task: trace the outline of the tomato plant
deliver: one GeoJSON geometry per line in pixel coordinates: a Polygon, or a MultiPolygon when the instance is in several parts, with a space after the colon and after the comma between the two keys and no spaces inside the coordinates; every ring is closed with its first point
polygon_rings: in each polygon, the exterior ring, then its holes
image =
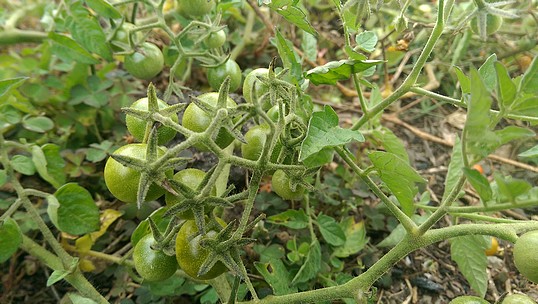
{"type": "Polygon", "coordinates": [[[305,188],[301,185],[297,185],[295,190],[292,190],[290,182],[292,181],[287,174],[282,170],[276,170],[272,177],[272,190],[278,195],[282,198],[286,200],[300,200],[303,196],[305,192],[305,188]]]}
{"type": "Polygon", "coordinates": [[[221,30],[214,32],[211,33],[204,41],[205,46],[211,49],[218,48],[222,46],[223,46],[226,41],[226,34],[223,28],[221,30]]]}
{"type": "Polygon", "coordinates": [[[479,16],[473,18],[470,23],[472,31],[477,34],[482,35],[480,29],[479,22],[485,18],[485,35],[488,36],[498,31],[501,27],[503,22],[503,18],[500,16],[489,14],[488,14],[483,17],[479,19],[479,16]]]}
{"type": "Polygon", "coordinates": [[[538,231],[532,231],[524,234],[520,236],[514,246],[514,261],[517,268],[526,278],[535,283],[538,283],[538,256],[536,253],[538,250],[538,231]]]}
{"type": "Polygon", "coordinates": [[[160,73],[164,66],[164,58],[160,49],[154,44],[148,42],[144,42],[139,46],[135,52],[125,57],[124,68],[132,75],[137,78],[145,80],[151,79],[160,73]]]}
{"type": "MultiPolygon", "coordinates": [[[[194,220],[187,220],[178,232],[176,240],[176,255],[177,261],[181,269],[190,276],[198,280],[207,280],[215,278],[228,270],[219,260],[206,274],[200,276],[198,275],[200,268],[205,261],[209,254],[209,250],[201,246],[200,242],[203,237],[211,238],[217,234],[217,230],[209,230],[205,236],[200,235],[198,228],[194,220]]],[[[218,219],[219,224],[223,227],[225,226],[223,220],[218,219]]]]}
{"type": "MultiPolygon", "coordinates": [[[[268,77],[269,70],[266,68],[257,68],[248,73],[245,78],[243,85],[243,95],[246,101],[252,103],[254,96],[259,99],[270,91],[266,84],[262,83],[257,76],[268,77]]],[[[268,110],[272,107],[269,99],[265,99],[262,106],[263,110],[268,110]]]]}
{"type": "MultiPolygon", "coordinates": [[[[207,129],[213,118],[207,113],[201,109],[196,104],[192,103],[185,109],[182,120],[182,125],[186,128],[195,132],[202,132],[207,129]]],[[[231,144],[234,138],[225,128],[221,128],[218,133],[215,141],[219,147],[224,148],[231,144]]],[[[214,92],[210,92],[197,96],[200,100],[210,106],[215,107],[218,101],[218,93],[214,92]]],[[[228,96],[227,103],[227,107],[235,107],[236,103],[228,96]]],[[[206,147],[202,145],[196,145],[197,148],[203,151],[207,151],[206,147]]]]}
{"type": "MultiPolygon", "coordinates": [[[[112,47],[115,51],[127,50],[130,44],[129,41],[129,35],[130,31],[137,27],[133,24],[128,22],[123,22],[120,28],[117,29],[111,41],[112,47]]],[[[143,34],[138,30],[134,35],[133,43],[138,44],[143,38],[143,34]]]]}
{"type": "MultiPolygon", "coordinates": [[[[138,141],[142,141],[144,138],[146,130],[146,122],[140,119],[130,115],[126,115],[126,125],[128,130],[138,141]]],[[[177,132],[173,129],[163,126],[159,126],[158,131],[157,129],[158,143],[159,145],[163,145],[167,143],[174,138],[177,132]]],[[[148,111],[148,98],[144,97],[136,101],[130,106],[132,109],[143,110],[148,111]]],[[[159,109],[163,109],[168,106],[165,102],[158,98],[158,103],[159,109]]],[[[178,118],[177,115],[170,115],[169,118],[171,118],[174,122],[178,122],[178,118]]]]}
{"type": "Polygon", "coordinates": [[[451,300],[449,304],[487,304],[490,303],[482,298],[474,296],[460,296],[451,300]]]}
{"type": "Polygon", "coordinates": [[[241,70],[238,64],[232,59],[228,59],[225,63],[218,66],[214,67],[207,68],[207,75],[208,81],[212,89],[218,91],[220,87],[224,81],[226,77],[230,76],[230,84],[229,91],[232,92],[237,90],[240,86],[242,77],[241,70]]]}
{"type": "Polygon", "coordinates": [[[208,14],[214,8],[215,4],[215,0],[178,0],[177,5],[177,9],[179,13],[186,17],[191,18],[199,17],[208,14]]]}
{"type": "MultiPolygon", "coordinates": [[[[104,171],[104,176],[105,182],[110,192],[118,199],[127,203],[133,203],[137,202],[137,194],[140,178],[140,173],[134,169],[126,167],[111,157],[109,157],[106,163],[104,171]]],[[[145,144],[128,144],[117,149],[113,154],[115,154],[132,157],[141,160],[145,160],[147,145],[145,144]]],[[[156,184],[152,184],[149,189],[146,196],[146,201],[155,200],[164,194],[166,191],[156,184]]],[[[160,148],[157,153],[161,156],[165,153],[164,149],[160,148]]]]}
{"type": "Polygon", "coordinates": [[[152,234],[148,234],[141,239],[140,239],[134,248],[133,257],[135,268],[140,275],[145,279],[149,281],[161,281],[166,279],[173,275],[176,271],[178,266],[175,256],[167,256],[164,252],[152,249],[156,242],[152,234]]]}
{"type": "MultiPolygon", "coordinates": [[[[203,171],[195,168],[188,168],[180,171],[173,175],[173,180],[180,182],[195,191],[202,182],[206,174],[207,173],[203,171]]],[[[180,196],[176,196],[168,192],[165,195],[165,201],[168,206],[172,206],[182,202],[185,198],[181,195],[180,196]]],[[[191,220],[194,218],[191,210],[189,210],[177,215],[175,215],[183,219],[187,219],[191,220]]],[[[216,189],[212,187],[211,195],[216,195],[216,189]]],[[[212,212],[210,209],[205,209],[206,213],[212,212]]]]}

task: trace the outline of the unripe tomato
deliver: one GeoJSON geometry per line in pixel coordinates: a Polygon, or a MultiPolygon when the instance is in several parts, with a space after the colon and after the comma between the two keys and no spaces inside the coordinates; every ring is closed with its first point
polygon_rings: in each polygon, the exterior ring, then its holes
{"type": "MultiPolygon", "coordinates": [[[[208,127],[214,118],[211,117],[194,103],[189,104],[184,112],[182,120],[182,125],[189,130],[196,132],[204,132],[208,127]]],[[[230,145],[235,138],[225,129],[221,128],[218,133],[215,141],[219,147],[224,148],[230,145]]],[[[214,92],[199,95],[198,98],[207,104],[214,107],[218,104],[218,93],[214,92]]],[[[228,97],[227,102],[227,107],[235,107],[238,105],[232,99],[228,97]]],[[[202,151],[208,151],[208,148],[202,145],[196,145],[196,148],[202,151]]]]}
{"type": "Polygon", "coordinates": [[[205,46],[210,49],[218,48],[222,46],[223,46],[226,41],[226,35],[225,31],[222,29],[216,32],[212,32],[204,41],[205,46]]]}
{"type": "MultiPolygon", "coordinates": [[[[174,175],[173,179],[184,184],[193,190],[197,189],[200,184],[203,180],[205,178],[206,172],[195,168],[188,168],[178,172],[174,175]]],[[[165,202],[169,207],[177,204],[181,202],[185,199],[183,196],[175,196],[167,191],[165,194],[165,202]]],[[[176,215],[182,219],[187,219],[191,220],[195,218],[191,210],[188,210],[178,215],[176,215]]],[[[216,195],[216,188],[212,188],[211,195],[216,195]]],[[[205,208],[206,213],[213,211],[205,208]]]]}
{"type": "Polygon", "coordinates": [[[474,296],[462,296],[455,298],[448,303],[450,304],[489,304],[489,302],[482,298],[474,296]]]}
{"type": "Polygon", "coordinates": [[[523,294],[510,294],[512,295],[508,295],[503,299],[502,304],[536,304],[536,302],[534,300],[527,296],[523,294]]]}
{"type": "Polygon", "coordinates": [[[292,191],[290,184],[290,179],[284,171],[279,169],[275,171],[272,177],[272,190],[284,200],[298,200],[302,198],[305,191],[305,187],[301,185],[297,185],[295,191],[292,191]]]}
{"type": "Polygon", "coordinates": [[[514,246],[513,252],[514,254],[514,260],[516,267],[519,271],[522,274],[528,279],[534,283],[538,283],[538,230],[534,230],[526,233],[519,237],[514,246]]]}
{"type": "Polygon", "coordinates": [[[163,55],[161,51],[157,46],[153,44],[148,42],[143,42],[139,47],[137,51],[125,57],[124,67],[129,73],[135,77],[140,79],[147,80],[151,79],[161,72],[164,66],[164,59],[163,55]]]}
{"type": "MultiPolygon", "coordinates": [[[[274,122],[278,122],[279,116],[279,104],[272,106],[267,112],[268,117],[274,122]]],[[[287,105],[283,104],[284,109],[284,113],[286,113],[286,106],[287,105]]]]}
{"type": "Polygon", "coordinates": [[[228,59],[225,63],[216,67],[207,68],[207,75],[208,81],[210,85],[213,90],[218,91],[227,76],[231,77],[230,78],[230,84],[229,91],[231,92],[235,91],[240,87],[241,83],[242,75],[241,70],[238,64],[232,59],[228,59]]]}
{"type": "Polygon", "coordinates": [[[264,146],[267,140],[267,137],[270,131],[269,127],[266,125],[259,125],[253,127],[246,132],[245,137],[246,144],[242,143],[241,148],[242,157],[247,159],[257,161],[261,155],[264,146]]]}
{"type": "MultiPolygon", "coordinates": [[[[253,104],[253,99],[252,90],[254,87],[255,95],[259,100],[264,94],[270,92],[268,86],[258,80],[257,76],[263,76],[268,77],[269,70],[266,68],[257,68],[250,72],[245,78],[243,85],[243,95],[246,101],[253,104]]],[[[262,107],[265,111],[269,110],[271,107],[270,99],[266,99],[263,104],[262,107]]]]}
{"type": "Polygon", "coordinates": [[[177,11],[185,17],[189,18],[193,18],[205,15],[209,13],[214,8],[215,4],[215,0],[178,0],[177,5],[177,11]]]}
{"type": "MultiPolygon", "coordinates": [[[[105,183],[112,194],[118,199],[127,203],[136,203],[137,199],[137,195],[140,178],[140,172],[122,165],[111,157],[109,157],[105,165],[104,174],[105,183]]],[[[128,156],[142,160],[146,159],[146,154],[147,144],[128,144],[117,149],[113,154],[128,156]]],[[[156,184],[152,184],[147,193],[145,200],[149,201],[157,199],[165,193],[165,190],[156,184]]],[[[165,150],[159,147],[158,154],[160,156],[164,155],[165,150]]],[[[171,176],[172,170],[166,173],[171,176]]]]}
{"type": "Polygon", "coordinates": [[[156,242],[152,234],[151,233],[141,238],[134,248],[133,257],[135,268],[142,278],[149,281],[161,281],[166,279],[173,275],[176,271],[178,266],[175,256],[167,256],[164,252],[154,250],[152,247],[156,242]]]}
{"type": "MultiPolygon", "coordinates": [[[[503,18],[499,16],[490,14],[486,14],[486,36],[488,36],[498,31],[502,25],[503,21],[503,18]]],[[[478,22],[479,18],[478,17],[474,17],[471,21],[471,30],[476,34],[480,34],[478,22]]]]}
{"type": "MultiPolygon", "coordinates": [[[[176,238],[176,255],[177,261],[181,269],[190,276],[198,280],[207,280],[215,278],[228,270],[226,266],[219,261],[205,274],[201,276],[197,276],[200,268],[205,261],[210,252],[209,250],[201,246],[200,242],[204,236],[199,235],[199,231],[194,220],[188,220],[180,229],[176,238]]],[[[214,237],[218,232],[214,230],[211,230],[206,233],[206,237],[214,237]]],[[[225,223],[222,220],[218,219],[217,220],[222,227],[225,227],[225,223]]]]}
{"type": "MultiPolygon", "coordinates": [[[[129,32],[137,27],[133,24],[128,22],[124,22],[121,26],[115,33],[111,40],[112,48],[113,50],[118,52],[124,50],[128,49],[129,43],[129,32]]],[[[141,31],[136,31],[133,38],[133,43],[138,44],[144,37],[141,31]]]]}
{"type": "MultiPolygon", "coordinates": [[[[145,133],[146,126],[146,122],[140,119],[130,115],[126,115],[126,123],[128,131],[139,141],[143,140],[145,133]]],[[[158,145],[163,145],[167,143],[174,138],[177,132],[173,129],[165,126],[159,126],[157,131],[158,141],[158,145]]],[[[129,108],[140,110],[148,110],[148,98],[144,97],[134,102],[129,108]]],[[[163,109],[168,106],[165,102],[158,98],[158,105],[159,109],[163,109]]],[[[169,116],[167,116],[177,123],[178,121],[178,115],[173,114],[169,116]]]]}

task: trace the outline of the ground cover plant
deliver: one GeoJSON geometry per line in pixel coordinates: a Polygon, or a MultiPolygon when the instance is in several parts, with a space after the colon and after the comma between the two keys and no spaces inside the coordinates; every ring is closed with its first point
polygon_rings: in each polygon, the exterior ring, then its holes
{"type": "Polygon", "coordinates": [[[0,243],[1,303],[446,303],[534,303],[538,298],[538,145],[535,127],[538,121],[538,1],[284,0],[274,1],[232,0],[55,0],[12,1],[0,8],[0,243]]]}

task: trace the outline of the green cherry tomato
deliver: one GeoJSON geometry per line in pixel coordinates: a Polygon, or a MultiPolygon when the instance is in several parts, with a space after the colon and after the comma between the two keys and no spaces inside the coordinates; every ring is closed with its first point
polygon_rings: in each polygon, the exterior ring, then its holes
{"type": "Polygon", "coordinates": [[[519,271],[522,274],[528,279],[534,283],[538,283],[538,230],[534,230],[536,231],[531,231],[524,234],[519,237],[514,246],[513,252],[514,254],[514,260],[516,267],[519,271]]]}
{"type": "MultiPolygon", "coordinates": [[[[111,157],[109,157],[105,165],[104,174],[105,183],[112,194],[118,199],[127,203],[136,203],[137,199],[137,195],[140,178],[140,172],[122,165],[111,157]]],[[[147,144],[131,144],[120,147],[113,154],[128,156],[142,160],[145,160],[146,154],[147,144]]],[[[145,200],[149,201],[157,199],[165,193],[165,190],[156,184],[152,184],[147,193],[145,200]]],[[[160,156],[164,155],[165,150],[159,147],[158,155],[160,156]]],[[[172,176],[172,170],[166,174],[172,176]]]]}
{"type": "Polygon", "coordinates": [[[185,17],[189,18],[193,18],[202,16],[208,14],[214,8],[215,4],[215,0],[178,0],[177,5],[177,11],[185,17]]]}
{"type": "MultiPolygon", "coordinates": [[[[146,122],[142,120],[130,115],[126,115],[126,123],[128,131],[139,141],[143,140],[145,133],[146,126],[146,122]]],[[[163,145],[167,143],[174,138],[177,132],[173,129],[163,126],[159,126],[157,131],[158,139],[158,144],[163,145]]],[[[144,97],[134,102],[130,107],[131,109],[144,110],[148,110],[148,98],[144,97]]],[[[159,109],[164,109],[169,105],[164,102],[158,98],[158,105],[159,109]]],[[[167,116],[177,123],[178,121],[178,116],[174,114],[167,116]]]]}
{"type": "MultiPolygon", "coordinates": [[[[263,76],[268,77],[269,70],[266,68],[257,68],[246,75],[243,85],[243,96],[247,102],[252,103],[254,98],[253,91],[254,89],[255,96],[259,99],[265,94],[269,92],[269,88],[258,79],[257,76],[263,76]]],[[[265,111],[269,110],[271,107],[270,99],[266,98],[262,106],[265,111]]]]}
{"type": "Polygon", "coordinates": [[[168,256],[163,252],[154,250],[152,247],[156,242],[152,234],[151,233],[141,238],[134,248],[133,257],[135,268],[142,278],[149,281],[161,281],[167,279],[175,273],[178,267],[176,258],[173,256],[168,256]]]}
{"type": "Polygon", "coordinates": [[[489,302],[482,298],[474,296],[461,296],[456,298],[449,302],[449,304],[489,304],[489,302]]]}
{"type": "Polygon", "coordinates": [[[270,131],[269,127],[266,125],[259,125],[253,127],[246,132],[245,136],[246,144],[242,143],[241,148],[242,157],[247,159],[257,161],[261,155],[264,146],[267,140],[267,137],[270,131]]]}
{"type": "MultiPolygon", "coordinates": [[[[206,172],[195,168],[187,168],[176,173],[173,178],[175,180],[182,183],[193,190],[196,190],[205,177],[206,172]]],[[[185,198],[181,196],[175,196],[167,191],[165,194],[165,202],[169,207],[182,202],[185,198]]],[[[195,218],[191,210],[189,210],[177,215],[182,219],[186,219],[191,220],[195,218]]],[[[216,188],[212,188],[211,195],[216,195],[216,188]]],[[[213,210],[205,210],[207,214],[213,210]]]]}
{"type": "Polygon", "coordinates": [[[228,59],[225,63],[216,67],[207,68],[207,75],[208,81],[210,85],[213,90],[218,91],[227,76],[230,76],[230,84],[229,91],[231,92],[235,91],[240,87],[241,83],[242,75],[241,70],[238,64],[232,59],[228,59]]]}
{"type": "Polygon", "coordinates": [[[275,171],[272,177],[272,190],[284,200],[298,200],[302,198],[305,191],[304,186],[298,184],[294,192],[290,186],[290,179],[284,171],[279,169],[275,171]]]}
{"type": "Polygon", "coordinates": [[[508,295],[503,299],[502,304],[536,304],[536,302],[528,296],[527,296],[523,294],[510,294],[512,295],[508,295]]]}
{"type": "MultiPolygon", "coordinates": [[[[176,238],[176,255],[177,261],[180,267],[185,273],[194,278],[200,280],[207,280],[215,278],[228,270],[226,266],[219,261],[205,274],[198,277],[198,273],[210,252],[208,249],[201,247],[200,242],[203,237],[199,232],[194,220],[188,220],[180,229],[176,238]]],[[[211,230],[206,233],[206,237],[214,237],[218,232],[214,230],[211,230]]],[[[221,220],[216,219],[223,228],[226,224],[221,220]]]]}
{"type": "MultiPolygon", "coordinates": [[[[201,109],[194,103],[190,103],[184,112],[182,120],[182,125],[189,130],[196,132],[204,132],[209,126],[213,119],[212,117],[201,109]]],[[[221,128],[218,133],[215,141],[219,147],[224,148],[230,145],[235,138],[225,129],[221,128]]],[[[218,93],[214,92],[199,95],[198,98],[207,104],[214,107],[218,104],[218,93]]],[[[232,99],[228,97],[227,104],[228,107],[235,107],[238,105],[232,99]]],[[[208,151],[208,148],[202,145],[196,145],[195,147],[202,151],[208,151]]]]}
{"type": "Polygon", "coordinates": [[[124,67],[129,73],[135,77],[140,79],[147,80],[151,79],[161,72],[164,66],[164,59],[163,55],[161,51],[157,46],[153,44],[148,42],[143,42],[135,52],[125,57],[124,67]]]}
{"type": "MultiPolygon", "coordinates": [[[[129,48],[129,32],[137,27],[133,24],[128,22],[124,22],[119,29],[118,28],[111,40],[112,48],[115,51],[120,51],[125,50],[129,48]]],[[[144,37],[141,31],[136,31],[133,38],[133,43],[138,44],[144,37]]]]}
{"type": "Polygon", "coordinates": [[[226,34],[225,32],[222,28],[221,30],[214,32],[211,33],[204,41],[205,46],[210,49],[218,48],[222,46],[223,46],[226,41],[226,34]]]}
{"type": "MultiPolygon", "coordinates": [[[[486,14],[488,15],[485,15],[486,21],[486,31],[485,36],[488,36],[498,31],[502,25],[503,21],[503,18],[499,16],[490,14],[486,14]]],[[[475,16],[471,21],[471,30],[476,34],[480,34],[478,23],[479,21],[479,16],[475,16]]]]}
{"type": "MultiPolygon", "coordinates": [[[[278,122],[279,116],[279,104],[272,106],[267,112],[268,117],[274,122],[278,122]]],[[[286,114],[286,106],[287,105],[283,104],[284,110],[285,116],[286,114]]]]}

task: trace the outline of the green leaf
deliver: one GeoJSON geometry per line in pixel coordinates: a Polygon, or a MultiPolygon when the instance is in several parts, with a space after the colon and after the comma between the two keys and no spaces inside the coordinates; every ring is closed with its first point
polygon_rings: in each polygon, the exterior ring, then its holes
{"type": "Polygon", "coordinates": [[[451,156],[451,160],[448,167],[448,171],[446,176],[445,183],[444,191],[442,200],[444,201],[452,190],[456,185],[458,181],[462,174],[464,166],[463,159],[461,143],[459,137],[456,137],[451,156]]]}
{"type": "Polygon", "coordinates": [[[481,198],[482,202],[486,203],[492,199],[492,190],[490,186],[489,182],[486,177],[485,177],[476,170],[468,168],[463,168],[463,171],[471,185],[477,192],[481,198]]]}
{"type": "Polygon", "coordinates": [[[68,36],[63,35],[52,32],[49,32],[49,37],[53,43],[51,49],[51,51],[61,59],[67,59],[75,61],[84,64],[97,64],[99,61],[93,57],[91,53],[86,50],[79,44],[68,36]]]}
{"type": "Polygon", "coordinates": [[[521,93],[534,95],[538,94],[538,58],[536,55],[531,64],[523,76],[519,85],[518,91],[521,93]]]}
{"type": "Polygon", "coordinates": [[[510,177],[504,177],[499,173],[494,174],[495,186],[497,201],[501,203],[505,202],[509,202],[516,203],[516,198],[521,195],[525,194],[533,188],[530,183],[524,180],[510,177]]]}
{"type": "Polygon", "coordinates": [[[22,84],[29,77],[18,77],[16,78],[15,78],[0,80],[0,98],[2,98],[5,94],[9,92],[13,89],[16,88],[22,84]]]}
{"type": "Polygon", "coordinates": [[[6,171],[4,169],[0,169],[0,187],[4,185],[7,181],[8,179],[6,171]]]}
{"type": "Polygon", "coordinates": [[[161,207],[150,214],[147,218],[140,222],[136,229],[135,229],[131,235],[131,243],[133,247],[137,244],[139,240],[146,235],[151,232],[148,218],[152,217],[151,218],[156,224],[160,231],[165,231],[171,219],[170,217],[164,217],[164,215],[167,210],[165,207],[161,207]]]}
{"type": "Polygon", "coordinates": [[[378,151],[374,152],[371,152],[368,156],[379,174],[381,179],[387,186],[398,200],[399,201],[403,211],[410,216],[414,211],[414,196],[418,193],[418,189],[414,184],[418,182],[422,183],[427,182],[404,160],[403,160],[393,153],[387,152],[378,151]]]}
{"type": "Polygon", "coordinates": [[[291,283],[294,284],[302,283],[306,282],[315,277],[319,271],[321,267],[321,250],[319,242],[315,240],[310,244],[310,248],[308,254],[304,263],[299,270],[293,279],[291,283]]]}
{"type": "Polygon", "coordinates": [[[295,25],[301,29],[317,37],[317,32],[311,25],[307,18],[307,16],[301,8],[297,6],[299,2],[292,0],[284,0],[282,1],[273,1],[268,5],[272,10],[276,12],[282,16],[288,21],[295,25]]]}
{"type": "Polygon", "coordinates": [[[43,116],[39,117],[34,117],[24,118],[22,122],[24,128],[31,131],[39,133],[44,133],[50,130],[54,127],[54,123],[50,118],[43,116]]]}
{"type": "Polygon", "coordinates": [[[459,67],[454,67],[454,70],[459,81],[461,88],[463,94],[467,94],[470,93],[471,89],[471,85],[470,80],[463,72],[459,67]]]}
{"type": "Polygon", "coordinates": [[[280,259],[285,256],[285,250],[281,245],[277,244],[272,244],[268,246],[266,246],[262,244],[254,244],[253,248],[260,256],[260,262],[264,263],[267,262],[280,259]]]}
{"type": "Polygon", "coordinates": [[[98,55],[108,61],[112,61],[112,51],[108,43],[104,32],[97,19],[90,15],[78,18],[74,18],[74,21],[70,27],[72,36],[74,40],[82,45],[85,49],[98,55]]]}
{"type": "Polygon", "coordinates": [[[514,102],[511,113],[520,115],[524,115],[536,118],[538,117],[538,96],[534,95],[524,95],[518,97],[514,102]]]}
{"type": "Polygon", "coordinates": [[[339,118],[335,111],[330,106],[325,105],[323,111],[318,112],[314,112],[310,120],[306,136],[301,145],[301,149],[299,155],[299,161],[303,161],[307,167],[313,167],[320,166],[331,161],[333,156],[333,152],[332,148],[344,145],[354,140],[364,142],[364,137],[360,132],[342,128],[338,126],[339,118]]]}
{"type": "MultiPolygon", "coordinates": [[[[407,232],[406,231],[402,224],[398,224],[391,232],[390,234],[379,243],[376,245],[379,247],[393,247],[401,241],[405,236],[407,232]]],[[[419,225],[425,222],[429,216],[429,215],[425,214],[420,216],[415,214],[411,217],[414,222],[418,225],[419,225]]]]}
{"type": "Polygon", "coordinates": [[[55,197],[59,203],[59,206],[57,210],[57,222],[59,230],[75,235],[80,235],[95,231],[97,231],[100,227],[99,210],[94,201],[89,191],[80,186],[75,183],[68,183],[58,189],[54,194],[55,197]]]}
{"type": "Polygon", "coordinates": [[[282,295],[289,294],[297,292],[297,288],[291,284],[290,276],[282,260],[278,259],[274,259],[265,263],[259,262],[255,262],[255,267],[265,280],[271,287],[273,289],[274,295],[282,295]]]}
{"type": "Polygon", "coordinates": [[[268,217],[267,220],[270,223],[281,225],[288,227],[292,229],[302,229],[307,227],[308,223],[308,217],[303,209],[297,210],[293,210],[291,209],[286,211],[279,214],[268,217]]]}
{"type": "Polygon", "coordinates": [[[14,219],[10,218],[6,218],[3,222],[0,222],[0,264],[6,261],[15,253],[22,242],[22,234],[17,223],[14,219]]]}
{"type": "Polygon", "coordinates": [[[302,74],[302,68],[300,63],[300,58],[293,48],[293,44],[281,35],[280,31],[276,30],[276,36],[274,40],[273,40],[277,47],[280,57],[283,62],[284,67],[289,69],[291,76],[298,82],[296,83],[301,83],[303,79],[302,74]]]}
{"type": "Polygon", "coordinates": [[[113,142],[106,140],[99,144],[95,143],[89,145],[92,147],[88,149],[86,153],[86,158],[90,161],[96,163],[94,162],[99,162],[103,160],[112,152],[113,148],[113,142]]]}
{"type": "Polygon", "coordinates": [[[66,270],[57,270],[53,271],[47,281],[46,286],[49,287],[62,280],[68,275],[70,274],[70,272],[66,270]]]}
{"type": "Polygon", "coordinates": [[[98,14],[96,15],[103,17],[113,19],[118,19],[122,18],[122,16],[120,12],[113,6],[109,4],[106,0],[85,0],[86,4],[98,14]]]}
{"type": "Polygon", "coordinates": [[[22,155],[14,155],[11,159],[11,164],[14,170],[20,173],[27,175],[33,175],[36,171],[36,169],[32,161],[29,157],[22,155]]]}
{"type": "Polygon", "coordinates": [[[538,145],[535,146],[517,155],[520,157],[523,158],[534,158],[538,157],[538,145]]]}
{"type": "Polygon", "coordinates": [[[322,214],[320,214],[317,218],[316,222],[324,239],[331,245],[336,246],[341,246],[345,244],[346,238],[344,232],[338,224],[332,217],[322,214]]]}
{"type": "Polygon", "coordinates": [[[471,235],[467,236],[462,236],[451,239],[451,257],[457,264],[460,271],[469,283],[472,289],[482,297],[484,297],[487,290],[487,257],[484,252],[489,247],[490,243],[489,238],[479,235],[471,235]]]}
{"type": "Polygon", "coordinates": [[[374,32],[370,31],[366,31],[359,33],[356,37],[356,39],[357,47],[362,50],[369,53],[373,52],[378,41],[377,35],[374,32]]]}
{"type": "Polygon", "coordinates": [[[526,128],[514,126],[508,126],[503,129],[495,131],[495,133],[499,139],[499,146],[503,145],[511,141],[516,140],[527,138],[531,138],[535,136],[536,134],[531,130],[526,128]]]}
{"type": "MultiPolygon", "coordinates": [[[[342,21],[347,28],[352,32],[357,32],[360,22],[362,22],[364,18],[368,18],[370,15],[370,9],[371,11],[369,0],[350,0],[346,1],[341,10],[342,21]]],[[[338,3],[338,7],[342,4],[338,3]]],[[[333,2],[339,2],[338,0],[333,2]]]]}
{"type": "Polygon", "coordinates": [[[67,293],[67,295],[71,301],[72,303],[81,304],[99,304],[93,300],[82,296],[82,295],[75,293],[69,292],[71,293],[67,293]]]}
{"type": "Polygon", "coordinates": [[[499,138],[489,129],[490,121],[490,116],[489,111],[491,107],[492,99],[479,74],[475,69],[471,69],[471,98],[468,107],[468,112],[465,126],[467,151],[471,154],[477,155],[481,158],[485,157],[495,150],[499,145],[499,138]]]}
{"type": "Polygon", "coordinates": [[[306,32],[303,32],[303,36],[301,40],[301,49],[304,50],[304,56],[311,61],[316,61],[318,54],[317,44],[317,40],[315,36],[310,34],[306,32]]]}
{"type": "Polygon", "coordinates": [[[333,251],[334,256],[341,258],[345,258],[355,254],[361,251],[367,243],[368,239],[366,236],[366,231],[363,220],[356,223],[353,217],[347,217],[339,224],[344,233],[345,237],[345,243],[341,246],[337,248],[333,251]]]}
{"type": "Polygon", "coordinates": [[[479,73],[488,91],[491,92],[497,87],[497,74],[495,68],[495,63],[497,62],[497,58],[496,54],[493,54],[488,57],[484,63],[479,69],[479,73]]]}
{"type": "Polygon", "coordinates": [[[41,147],[35,146],[32,147],[32,160],[40,176],[56,188],[58,188],[63,185],[66,181],[66,176],[64,170],[65,166],[65,162],[60,153],[60,147],[54,144],[47,144],[41,147]]]}
{"type": "Polygon", "coordinates": [[[501,106],[507,109],[510,109],[515,99],[517,92],[516,84],[511,79],[507,70],[500,62],[496,62],[495,65],[497,77],[498,91],[500,99],[501,106]]]}
{"type": "Polygon", "coordinates": [[[342,60],[338,61],[333,61],[321,66],[316,67],[306,72],[305,78],[310,79],[312,83],[316,85],[323,84],[335,84],[341,80],[346,80],[350,78],[352,74],[364,71],[375,65],[382,63],[384,61],[376,60],[342,60]]]}
{"type": "Polygon", "coordinates": [[[386,151],[392,153],[396,155],[403,160],[405,160],[409,165],[409,157],[406,148],[401,140],[388,128],[383,127],[379,130],[375,130],[372,132],[372,136],[379,141],[386,151]]]}

